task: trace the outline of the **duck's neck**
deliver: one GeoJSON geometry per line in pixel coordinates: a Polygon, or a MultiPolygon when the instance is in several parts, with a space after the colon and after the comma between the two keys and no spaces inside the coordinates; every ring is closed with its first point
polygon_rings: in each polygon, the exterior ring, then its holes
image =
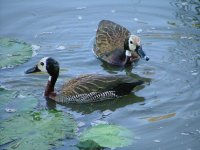
{"type": "Polygon", "coordinates": [[[129,37],[125,39],[124,44],[124,50],[129,50],[129,37]]]}
{"type": "Polygon", "coordinates": [[[123,65],[126,65],[127,64],[130,57],[131,56],[127,56],[126,53],[126,51],[129,50],[129,37],[125,39],[124,44],[124,53],[125,57],[124,58],[123,65]]]}
{"type": "Polygon", "coordinates": [[[56,76],[49,76],[49,80],[48,80],[44,95],[46,97],[50,97],[50,95],[54,93],[54,87],[58,77],[58,75],[56,76]]]}
{"type": "Polygon", "coordinates": [[[128,62],[129,57],[125,55],[125,58],[123,62],[123,66],[125,66],[128,62]]]}

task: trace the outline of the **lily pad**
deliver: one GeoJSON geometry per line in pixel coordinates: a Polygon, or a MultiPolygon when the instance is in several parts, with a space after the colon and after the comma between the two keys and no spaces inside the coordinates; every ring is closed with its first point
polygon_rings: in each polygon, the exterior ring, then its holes
{"type": "Polygon", "coordinates": [[[6,149],[13,149],[11,148],[23,150],[32,149],[38,149],[47,150],[52,148],[52,146],[59,146],[61,143],[61,139],[69,138],[73,136],[74,136],[76,127],[75,123],[71,116],[62,112],[56,111],[50,111],[42,110],[44,111],[34,112],[29,112],[21,114],[16,115],[9,119],[1,123],[1,128],[0,130],[1,134],[0,141],[0,145],[3,146],[7,145],[6,149]],[[11,144],[6,144],[9,143],[11,144]]]}
{"type": "Polygon", "coordinates": [[[63,141],[60,139],[70,138],[74,136],[76,131],[77,127],[76,123],[70,114],[59,111],[55,109],[49,110],[43,109],[45,108],[35,109],[38,103],[37,99],[30,95],[22,94],[17,91],[11,91],[0,88],[0,97],[1,101],[0,106],[1,121],[0,122],[0,149],[17,149],[21,150],[34,149],[40,149],[44,150],[48,149],[52,149],[53,145],[55,147],[61,145],[63,141]],[[15,109],[16,111],[12,113],[9,113],[5,111],[8,108],[15,109]]]}
{"type": "Polygon", "coordinates": [[[0,87],[0,100],[1,98],[0,103],[0,111],[5,103],[6,105],[6,102],[8,102],[11,96],[12,98],[14,94],[14,93],[10,91],[3,89],[5,88],[0,87]]]}
{"type": "Polygon", "coordinates": [[[32,57],[32,53],[33,53],[31,45],[27,44],[27,43],[15,40],[14,40],[7,38],[0,38],[0,68],[14,67],[15,66],[21,64],[25,62],[32,57]]]}
{"type": "Polygon", "coordinates": [[[12,116],[4,112],[8,112],[6,110],[12,109],[15,110],[20,113],[32,110],[37,104],[37,99],[30,95],[26,95],[21,93],[18,91],[7,90],[1,87],[0,88],[0,113],[2,118],[6,118],[12,116]]]}
{"type": "Polygon", "coordinates": [[[133,140],[133,133],[127,129],[123,127],[114,125],[108,125],[102,124],[93,127],[84,132],[80,137],[80,142],[82,145],[84,141],[93,141],[98,144],[100,145],[98,146],[110,148],[124,147],[132,144],[133,140]]]}

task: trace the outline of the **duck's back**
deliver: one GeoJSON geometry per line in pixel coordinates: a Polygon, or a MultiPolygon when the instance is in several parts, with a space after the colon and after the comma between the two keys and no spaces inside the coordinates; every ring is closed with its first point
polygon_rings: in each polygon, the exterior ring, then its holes
{"type": "Polygon", "coordinates": [[[82,103],[100,101],[113,98],[117,98],[118,97],[129,93],[134,87],[143,83],[142,81],[134,80],[133,78],[125,76],[126,75],[106,75],[97,74],[93,75],[86,75],[75,78],[64,84],[57,98],[57,101],[62,102],[71,102],[82,103]]]}
{"type": "Polygon", "coordinates": [[[109,63],[118,65],[118,61],[123,58],[119,58],[124,54],[124,41],[129,37],[131,33],[124,27],[111,21],[107,20],[103,20],[99,23],[98,28],[96,33],[96,37],[93,50],[94,52],[97,56],[98,57],[109,63]]]}

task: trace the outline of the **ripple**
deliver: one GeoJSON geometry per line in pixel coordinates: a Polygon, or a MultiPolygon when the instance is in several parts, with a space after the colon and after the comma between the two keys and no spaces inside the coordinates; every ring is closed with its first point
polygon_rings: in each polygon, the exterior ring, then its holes
{"type": "MultiPolygon", "coordinates": [[[[55,8],[54,0],[46,1],[18,1],[10,3],[10,0],[3,0],[0,7],[2,11],[0,18],[1,23],[0,35],[5,35],[9,37],[15,37],[32,44],[32,49],[36,50],[36,55],[29,61],[15,68],[7,68],[0,71],[1,86],[11,89],[22,91],[39,98],[40,105],[46,105],[46,101],[42,97],[43,92],[48,78],[47,74],[24,75],[24,71],[37,63],[40,58],[47,56],[53,57],[59,61],[62,69],[57,83],[55,88],[60,88],[64,80],[69,80],[77,75],[91,73],[114,74],[126,74],[135,78],[139,76],[147,80],[147,84],[142,89],[134,91],[129,95],[120,99],[96,104],[55,106],[65,112],[71,113],[79,119],[84,120],[84,122],[78,122],[79,126],[86,129],[92,124],[107,123],[111,124],[122,125],[130,129],[134,134],[137,141],[126,149],[148,149],[152,150],[159,146],[160,149],[172,149],[177,146],[180,149],[198,149],[199,145],[199,137],[200,133],[197,125],[200,117],[199,106],[199,71],[199,33],[199,29],[195,20],[196,14],[196,6],[195,1],[189,1],[185,2],[178,0],[171,2],[168,0],[161,3],[158,0],[149,2],[143,1],[131,1],[125,2],[121,0],[113,1],[68,1],[62,0],[57,3],[55,8]],[[125,69],[121,69],[104,64],[93,55],[91,51],[98,23],[103,19],[109,19],[126,27],[134,34],[138,34],[141,38],[144,50],[152,59],[148,62],[141,60],[132,68],[125,69]]],[[[71,149],[76,141],[67,139],[63,141],[64,149],[71,149]]]]}

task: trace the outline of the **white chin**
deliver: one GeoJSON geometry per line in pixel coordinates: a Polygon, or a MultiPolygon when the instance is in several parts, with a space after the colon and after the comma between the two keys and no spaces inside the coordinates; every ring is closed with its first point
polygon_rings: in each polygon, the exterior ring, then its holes
{"type": "Polygon", "coordinates": [[[125,52],[126,56],[130,56],[129,57],[132,55],[131,52],[132,51],[126,50],[126,54],[125,52]]]}

